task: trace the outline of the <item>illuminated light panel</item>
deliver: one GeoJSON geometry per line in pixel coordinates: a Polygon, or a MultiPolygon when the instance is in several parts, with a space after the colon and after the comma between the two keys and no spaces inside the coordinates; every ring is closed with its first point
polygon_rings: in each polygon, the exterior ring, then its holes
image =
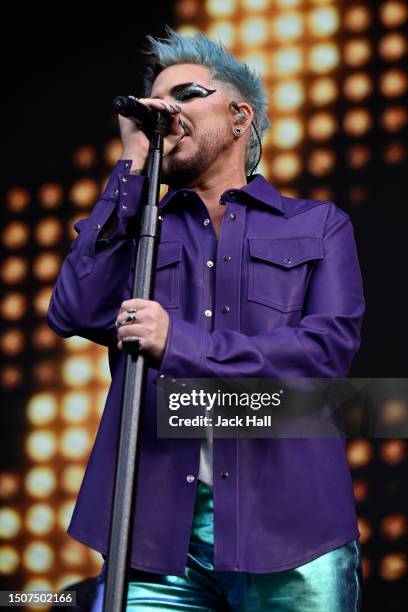
{"type": "Polygon", "coordinates": [[[106,353],[103,353],[95,362],[95,375],[96,379],[105,384],[109,384],[111,380],[111,376],[110,371],[108,358],[106,353]]]}
{"type": "Polygon", "coordinates": [[[22,187],[17,186],[12,188],[6,193],[5,198],[6,203],[9,209],[13,212],[17,213],[21,212],[26,209],[30,202],[31,196],[28,190],[22,187]]]}
{"type": "Polygon", "coordinates": [[[272,95],[272,100],[273,104],[278,110],[291,111],[298,109],[304,102],[305,96],[304,86],[298,81],[288,81],[278,84],[274,89],[272,95]]]}
{"type": "Polygon", "coordinates": [[[57,442],[55,432],[48,430],[36,430],[28,434],[25,444],[26,452],[33,461],[41,462],[50,460],[55,455],[57,447],[57,442]]]}
{"type": "MultiPolygon", "coordinates": [[[[37,578],[32,578],[25,583],[23,587],[23,591],[51,591],[55,590],[53,585],[47,578],[43,577],[35,577],[37,578]]],[[[41,609],[37,605],[35,609],[41,609]]]]}
{"type": "Polygon", "coordinates": [[[268,59],[265,53],[258,52],[249,53],[244,55],[239,60],[246,63],[257,73],[262,76],[266,75],[268,68],[268,59]]]}
{"type": "Polygon", "coordinates": [[[365,73],[356,73],[346,78],[344,82],[344,93],[347,98],[355,102],[359,102],[366,98],[371,94],[373,90],[373,86],[371,78],[365,73]]]}
{"type": "Polygon", "coordinates": [[[383,536],[390,540],[395,540],[406,535],[408,532],[407,517],[403,515],[399,514],[392,514],[394,515],[389,515],[383,518],[381,522],[380,529],[383,536]]]}
{"type": "Polygon", "coordinates": [[[22,381],[23,374],[22,369],[20,366],[9,365],[2,368],[0,372],[0,379],[1,385],[6,389],[10,389],[14,388],[19,385],[22,381]]]}
{"type": "Polygon", "coordinates": [[[43,542],[33,542],[26,547],[23,553],[23,562],[27,569],[28,569],[34,573],[39,573],[49,571],[54,560],[54,553],[51,547],[47,544],[43,542]]]}
{"type": "Polygon", "coordinates": [[[12,498],[19,492],[20,486],[20,477],[12,472],[2,472],[0,475],[0,499],[7,500],[12,498]]]}
{"type": "Polygon", "coordinates": [[[53,287],[43,287],[35,294],[32,302],[35,310],[38,315],[46,317],[48,308],[52,293],[53,287]]]}
{"type": "Polygon", "coordinates": [[[290,75],[295,74],[301,71],[304,65],[304,51],[296,47],[289,47],[276,52],[272,57],[271,68],[271,76],[277,76],[290,75]]]}
{"type": "Polygon", "coordinates": [[[397,399],[389,399],[383,403],[380,414],[382,423],[388,427],[402,425],[406,421],[408,414],[407,405],[405,401],[397,399]]]}
{"type": "Polygon", "coordinates": [[[60,528],[64,531],[66,531],[70,522],[74,508],[75,504],[75,500],[70,500],[61,505],[58,512],[58,521],[60,528]]]}
{"type": "Polygon", "coordinates": [[[293,12],[289,13],[284,13],[276,18],[273,23],[272,32],[273,37],[281,40],[282,41],[293,41],[301,37],[304,31],[304,20],[301,14],[293,12]]]}
{"type": "Polygon", "coordinates": [[[354,496],[356,503],[360,503],[366,500],[369,490],[369,486],[367,482],[363,480],[354,480],[353,483],[353,490],[354,496]]]}
{"type": "Polygon", "coordinates": [[[406,108],[403,106],[395,106],[385,109],[380,118],[380,123],[382,127],[393,133],[402,130],[406,125],[408,121],[408,114],[406,108]]]}
{"type": "Polygon", "coordinates": [[[343,51],[343,59],[346,64],[353,67],[360,67],[367,63],[371,59],[372,53],[371,42],[367,39],[357,39],[346,42],[344,46],[343,51]]]}
{"type": "Polygon", "coordinates": [[[198,0],[183,0],[177,4],[175,8],[176,8],[177,17],[183,20],[190,20],[194,18],[200,9],[198,2],[198,0]]]}
{"type": "Polygon", "coordinates": [[[55,419],[57,412],[57,402],[55,396],[50,393],[41,393],[39,394],[35,394],[29,401],[27,407],[27,418],[31,424],[36,426],[47,425],[55,419]]]}
{"type": "Polygon", "coordinates": [[[16,355],[22,351],[24,347],[25,339],[24,334],[20,330],[16,329],[9,329],[4,332],[0,338],[0,346],[2,351],[6,354],[12,356],[16,355]]]}
{"type": "Polygon", "coordinates": [[[236,9],[237,5],[235,0],[206,0],[205,7],[210,17],[224,17],[232,15],[236,9]]]}
{"type": "Polygon", "coordinates": [[[34,377],[38,383],[46,385],[47,384],[55,383],[57,364],[54,360],[44,360],[36,363],[32,370],[34,377]]]}
{"type": "Polygon", "coordinates": [[[61,266],[61,257],[54,253],[40,253],[36,258],[33,263],[33,272],[36,277],[40,280],[46,282],[52,281],[57,276],[61,266]]]}
{"type": "Polygon", "coordinates": [[[310,172],[316,176],[320,177],[329,174],[334,168],[336,159],[332,151],[327,149],[317,149],[312,152],[309,157],[307,166],[310,172]]]}
{"type": "Polygon", "coordinates": [[[37,326],[34,330],[32,336],[32,341],[34,346],[38,349],[42,350],[46,350],[54,348],[59,342],[59,337],[50,329],[46,323],[44,323],[37,326]]]}
{"type": "Polygon", "coordinates": [[[403,576],[407,574],[408,570],[408,563],[406,555],[402,553],[398,552],[388,554],[381,559],[380,564],[379,573],[381,577],[388,581],[392,581],[400,579],[403,576]]]}
{"type": "Polygon", "coordinates": [[[407,153],[405,144],[401,142],[391,142],[393,143],[388,143],[385,149],[384,156],[385,161],[390,164],[396,164],[401,162],[405,160],[407,153]]]}
{"type": "Polygon", "coordinates": [[[400,59],[407,51],[407,41],[405,37],[401,34],[393,32],[387,35],[380,40],[379,45],[379,54],[387,61],[396,61],[400,59]]]}
{"type": "Polygon", "coordinates": [[[299,144],[303,136],[303,124],[296,118],[285,118],[283,119],[277,119],[272,125],[272,139],[274,145],[280,148],[293,148],[299,144]]]}
{"type": "Polygon", "coordinates": [[[370,524],[365,518],[361,517],[359,517],[358,522],[358,528],[361,534],[359,540],[361,544],[365,544],[371,538],[373,530],[370,524]]]}
{"type": "Polygon", "coordinates": [[[84,145],[77,149],[74,153],[73,158],[73,162],[82,170],[87,170],[91,168],[96,162],[96,150],[94,146],[90,145],[84,145]]]}
{"type": "Polygon", "coordinates": [[[307,21],[309,30],[314,36],[319,37],[331,36],[339,29],[339,15],[337,10],[333,7],[321,7],[310,12],[307,21]]]}
{"type": "Polygon", "coordinates": [[[98,417],[101,417],[103,412],[106,401],[107,393],[106,389],[105,391],[101,391],[96,394],[95,405],[95,412],[98,417]]]}
{"type": "Polygon", "coordinates": [[[69,198],[72,203],[79,207],[83,208],[91,206],[95,201],[99,194],[99,188],[97,184],[94,180],[86,178],[81,178],[74,183],[71,188],[69,192],[69,198]]]}
{"type": "Polygon", "coordinates": [[[65,360],[62,371],[62,376],[65,383],[71,386],[81,386],[87,383],[92,379],[93,371],[91,360],[86,357],[72,357],[65,360]]]}
{"type": "Polygon", "coordinates": [[[345,113],[344,118],[343,125],[344,129],[350,136],[357,137],[364,135],[372,126],[372,120],[369,112],[364,108],[354,108],[345,113]]]}
{"type": "Polygon", "coordinates": [[[0,548],[0,574],[7,575],[13,574],[17,569],[19,565],[20,561],[19,555],[15,548],[10,546],[2,545],[0,548]]]}
{"type": "Polygon", "coordinates": [[[372,12],[366,7],[362,5],[357,5],[352,7],[345,13],[344,18],[344,26],[351,31],[356,33],[361,32],[367,29],[371,25],[372,19],[372,12]]]}
{"type": "Polygon", "coordinates": [[[284,8],[293,8],[298,6],[304,1],[302,0],[275,0],[277,6],[284,8]]]}
{"type": "Polygon", "coordinates": [[[68,350],[73,351],[83,351],[88,350],[94,345],[91,341],[85,338],[78,336],[73,336],[69,338],[64,338],[64,344],[68,350]]]}
{"type": "Polygon", "coordinates": [[[271,0],[241,0],[241,4],[243,8],[249,11],[260,11],[264,10],[270,6],[270,4],[271,0]]]}
{"type": "Polygon", "coordinates": [[[34,230],[34,234],[35,238],[40,245],[44,247],[48,247],[54,245],[61,239],[63,231],[62,226],[60,222],[57,218],[53,217],[47,217],[38,223],[34,230]]]}
{"type": "Polygon", "coordinates": [[[59,551],[59,555],[61,559],[63,564],[68,567],[73,567],[81,565],[84,561],[86,557],[86,552],[84,546],[77,542],[66,542],[59,551]]]}
{"type": "Polygon", "coordinates": [[[19,515],[13,508],[8,507],[4,507],[0,509],[0,539],[11,539],[15,537],[19,532],[21,528],[21,519],[19,515]]]}
{"type": "Polygon", "coordinates": [[[313,46],[310,50],[308,58],[308,65],[311,70],[318,73],[325,73],[331,71],[338,65],[340,57],[338,48],[336,44],[329,42],[324,42],[313,46]]]}
{"type": "Polygon", "coordinates": [[[80,422],[86,419],[90,415],[91,407],[91,402],[89,394],[78,392],[69,392],[63,397],[61,405],[61,415],[64,420],[68,422],[80,422]]]}
{"type": "Polygon", "coordinates": [[[338,94],[338,87],[336,82],[333,78],[329,77],[321,77],[316,79],[311,83],[309,92],[309,96],[311,101],[314,105],[318,106],[322,106],[330,103],[334,101],[338,94]]]}
{"type": "Polygon", "coordinates": [[[39,536],[45,535],[51,531],[55,524],[55,513],[49,505],[44,503],[37,503],[28,508],[25,518],[25,524],[27,529],[33,534],[39,536]]]}
{"type": "Polygon", "coordinates": [[[27,298],[22,293],[12,292],[7,292],[0,304],[0,311],[3,317],[8,320],[15,321],[22,318],[26,312],[28,307],[27,298]]]}
{"type": "MultiPolygon", "coordinates": [[[[104,148],[103,153],[103,157],[107,164],[112,167],[116,164],[117,160],[121,158],[123,148],[122,147],[121,138],[115,138],[110,141],[104,148]]],[[[101,188],[103,189],[106,185],[107,179],[101,188]]]]}
{"type": "Polygon", "coordinates": [[[63,201],[64,193],[62,186],[60,184],[53,182],[47,182],[40,187],[37,193],[37,198],[42,207],[46,209],[53,209],[57,208],[61,205],[63,201]]]}
{"type": "Polygon", "coordinates": [[[74,495],[78,493],[84,474],[85,470],[84,466],[72,464],[66,467],[63,471],[61,475],[61,481],[63,489],[67,492],[74,495]]]}
{"type": "Polygon", "coordinates": [[[14,284],[21,283],[25,278],[27,274],[28,268],[27,261],[21,257],[15,256],[11,256],[5,259],[1,267],[1,277],[3,281],[8,284],[14,284]]]}
{"type": "Polygon", "coordinates": [[[388,1],[390,2],[385,2],[381,5],[379,10],[380,18],[386,27],[394,27],[398,26],[402,24],[406,21],[408,13],[408,9],[407,5],[403,2],[399,1],[388,1]]]}
{"type": "Polygon", "coordinates": [[[319,186],[319,187],[312,188],[310,191],[310,195],[311,199],[317,200],[330,201],[334,199],[334,196],[333,191],[331,188],[323,186],[319,186]]]}
{"type": "Polygon", "coordinates": [[[60,438],[60,451],[63,456],[70,459],[76,460],[85,458],[88,452],[91,441],[90,435],[85,428],[77,427],[70,427],[65,429],[60,438]]]}
{"type": "Polygon", "coordinates": [[[351,468],[354,469],[365,466],[371,461],[373,452],[371,444],[366,440],[360,439],[362,440],[354,440],[350,441],[347,447],[347,457],[351,468]]]}
{"type": "Polygon", "coordinates": [[[271,166],[271,172],[273,180],[277,179],[281,181],[287,181],[291,180],[299,174],[300,174],[302,167],[299,155],[291,152],[277,154],[272,161],[271,166]]]}
{"type": "Polygon", "coordinates": [[[35,467],[28,471],[25,480],[25,486],[27,491],[32,497],[45,498],[49,496],[54,490],[56,486],[56,478],[55,473],[50,467],[35,467]]]}
{"type": "Polygon", "coordinates": [[[382,74],[379,80],[380,88],[384,96],[390,97],[394,97],[399,96],[406,92],[407,88],[408,80],[407,75],[400,69],[396,68],[386,72],[382,74]]]}
{"type": "Polygon", "coordinates": [[[309,119],[307,130],[310,137],[314,140],[322,141],[327,139],[333,136],[337,129],[337,122],[335,118],[332,114],[325,112],[317,113],[309,119]]]}
{"type": "Polygon", "coordinates": [[[19,221],[12,221],[5,227],[2,233],[2,241],[5,247],[9,249],[17,249],[23,247],[26,243],[29,237],[29,229],[27,225],[19,221]]]}
{"type": "Polygon", "coordinates": [[[268,36],[268,30],[267,21],[262,18],[251,18],[243,21],[240,27],[240,36],[243,43],[249,46],[257,45],[261,45],[267,40],[268,36]]]}
{"type": "Polygon", "coordinates": [[[218,22],[211,25],[208,29],[206,33],[209,38],[217,42],[220,41],[228,48],[232,47],[236,40],[237,33],[237,29],[231,23],[227,22],[218,22]]]}
{"type": "Polygon", "coordinates": [[[193,36],[198,34],[202,31],[200,29],[194,26],[189,26],[185,25],[187,26],[183,26],[176,28],[176,32],[183,36],[193,36]]]}
{"type": "Polygon", "coordinates": [[[364,167],[372,158],[372,154],[369,148],[365,145],[357,144],[349,149],[347,156],[348,164],[349,162],[350,167],[357,169],[364,167]]]}

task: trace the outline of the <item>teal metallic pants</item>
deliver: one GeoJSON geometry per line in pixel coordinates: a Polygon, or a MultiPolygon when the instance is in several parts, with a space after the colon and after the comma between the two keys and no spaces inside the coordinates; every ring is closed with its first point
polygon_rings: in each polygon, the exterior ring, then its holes
{"type": "MultiPolygon", "coordinates": [[[[213,505],[212,490],[199,480],[187,563],[184,576],[161,575],[130,569],[126,611],[145,612],[155,610],[190,611],[230,611],[261,612],[268,610],[279,612],[358,612],[361,604],[361,564],[359,542],[354,540],[315,559],[297,568],[273,573],[253,574],[242,572],[215,572],[212,565],[213,545],[213,505]]],[[[92,608],[92,612],[102,612],[105,573],[104,568],[98,579],[97,593],[92,608]]]]}

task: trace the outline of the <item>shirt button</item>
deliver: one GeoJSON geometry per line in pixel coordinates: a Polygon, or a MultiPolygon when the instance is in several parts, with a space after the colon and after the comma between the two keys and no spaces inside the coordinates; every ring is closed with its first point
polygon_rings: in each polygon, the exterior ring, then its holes
{"type": "Polygon", "coordinates": [[[97,223],[98,224],[94,224],[93,227],[93,228],[95,231],[100,229],[101,228],[101,224],[97,223]]]}
{"type": "Polygon", "coordinates": [[[194,475],[187,475],[186,480],[189,484],[190,483],[194,482],[195,478],[194,475]]]}
{"type": "Polygon", "coordinates": [[[292,261],[289,257],[285,257],[284,259],[284,263],[287,264],[291,264],[292,262],[292,261]]]}
{"type": "Polygon", "coordinates": [[[164,374],[160,374],[159,378],[162,379],[166,378],[165,377],[165,375],[164,374]]]}
{"type": "Polygon", "coordinates": [[[236,193],[234,192],[229,192],[228,197],[229,200],[232,201],[236,201],[237,197],[236,193]]]}
{"type": "Polygon", "coordinates": [[[223,258],[224,262],[225,260],[226,262],[231,260],[231,257],[228,255],[224,255],[223,258]]]}
{"type": "Polygon", "coordinates": [[[214,266],[214,262],[210,260],[208,261],[207,261],[206,265],[208,266],[206,267],[212,268],[214,266]]]}
{"type": "Polygon", "coordinates": [[[122,177],[122,182],[125,183],[127,182],[127,178],[126,177],[122,177]]]}
{"type": "Polygon", "coordinates": [[[122,205],[122,209],[125,210],[127,210],[127,206],[126,205],[122,205]]]}
{"type": "Polygon", "coordinates": [[[205,316],[207,317],[211,317],[212,315],[212,310],[210,309],[206,309],[204,312],[205,316]]]}
{"type": "Polygon", "coordinates": [[[205,220],[204,218],[203,224],[204,226],[208,226],[210,222],[210,219],[206,218],[205,220]]]}
{"type": "Polygon", "coordinates": [[[237,215],[235,214],[237,213],[230,213],[230,218],[231,220],[235,220],[237,215]]]}
{"type": "Polygon", "coordinates": [[[117,195],[119,193],[119,189],[115,189],[114,194],[115,195],[117,195]]]}
{"type": "Polygon", "coordinates": [[[227,479],[229,475],[230,474],[226,471],[223,471],[220,473],[220,477],[223,479],[227,479]]]}
{"type": "Polygon", "coordinates": [[[221,312],[224,313],[228,313],[230,311],[230,307],[227,305],[223,305],[221,309],[221,312]]]}

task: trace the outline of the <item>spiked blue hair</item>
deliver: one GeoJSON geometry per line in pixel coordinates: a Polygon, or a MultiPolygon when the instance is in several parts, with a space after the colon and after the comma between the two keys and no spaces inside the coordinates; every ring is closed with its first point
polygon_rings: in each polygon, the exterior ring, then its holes
{"type": "MultiPolygon", "coordinates": [[[[246,64],[238,61],[226,48],[221,42],[216,43],[212,41],[203,33],[193,36],[182,36],[166,25],[167,38],[161,39],[147,36],[150,47],[144,52],[147,57],[144,76],[144,95],[149,97],[152,87],[153,81],[162,70],[173,65],[188,63],[203,65],[209,68],[211,78],[227,84],[235,89],[241,99],[236,102],[246,101],[252,107],[254,114],[253,123],[261,139],[263,133],[271,125],[266,111],[267,99],[261,78],[246,64]]],[[[257,161],[259,144],[255,132],[251,130],[246,153],[246,172],[254,168],[257,161]]]]}

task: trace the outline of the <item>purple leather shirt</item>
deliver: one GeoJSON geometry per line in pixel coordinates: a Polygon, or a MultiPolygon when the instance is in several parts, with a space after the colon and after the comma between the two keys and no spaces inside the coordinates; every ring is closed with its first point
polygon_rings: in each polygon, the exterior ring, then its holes
{"type": "MultiPolygon", "coordinates": [[[[365,304],[351,218],[331,202],[285,197],[261,175],[255,175],[244,188],[224,191],[220,202],[226,207],[218,242],[204,202],[191,190],[170,191],[160,202],[163,218],[157,265],[155,298],[169,313],[170,325],[166,349],[159,369],[149,368],[144,423],[142,432],[131,566],[148,571],[181,575],[185,569],[199,465],[200,439],[157,439],[156,434],[156,377],[346,377],[360,342],[360,330],[365,304]]],[[[215,569],[261,573],[288,569],[302,564],[358,536],[351,478],[345,455],[345,443],[340,438],[310,439],[214,439],[214,473],[215,569]]],[[[119,160],[90,216],[76,224],[77,235],[63,264],[53,292],[48,315],[49,325],[61,336],[79,335],[108,346],[112,383],[68,531],[69,535],[104,554],[107,550],[121,392],[123,383],[124,355],[116,347],[115,319],[122,301],[130,297],[130,281],[135,241],[130,236],[131,220],[139,214],[145,178],[129,174],[130,160],[119,160]],[[118,224],[107,238],[101,238],[101,229],[114,214],[118,224]]]]}

